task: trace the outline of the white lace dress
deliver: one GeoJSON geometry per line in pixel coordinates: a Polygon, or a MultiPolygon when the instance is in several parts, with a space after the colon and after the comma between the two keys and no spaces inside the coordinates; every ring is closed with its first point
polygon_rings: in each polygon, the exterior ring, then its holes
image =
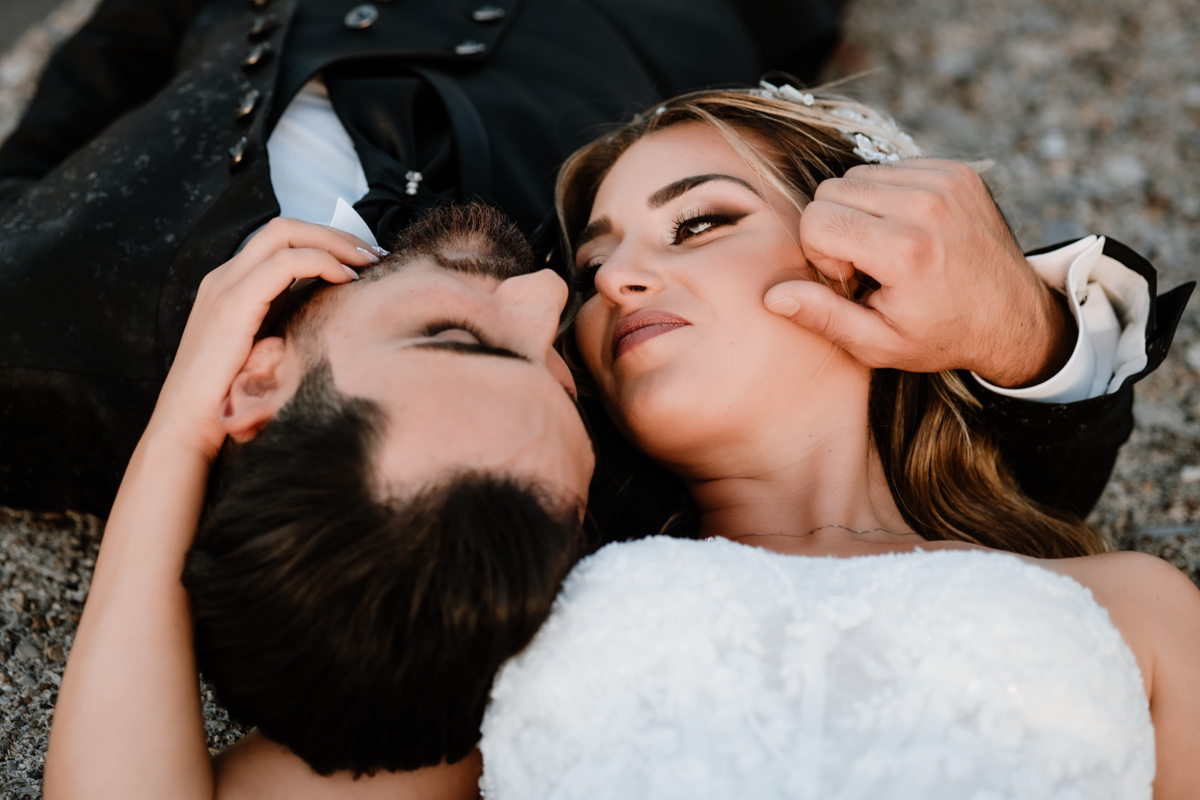
{"type": "Polygon", "coordinates": [[[819,798],[823,800],[1036,800],[1040,798],[1138,800],[1150,798],[1155,768],[1154,735],[1140,673],[1133,655],[1089,591],[1072,580],[1007,555],[973,551],[940,551],[843,559],[785,556],[727,542],[657,538],[606,547],[572,571],[552,616],[526,651],[506,664],[495,683],[483,728],[484,792],[487,800],[678,798],[819,798]]]}

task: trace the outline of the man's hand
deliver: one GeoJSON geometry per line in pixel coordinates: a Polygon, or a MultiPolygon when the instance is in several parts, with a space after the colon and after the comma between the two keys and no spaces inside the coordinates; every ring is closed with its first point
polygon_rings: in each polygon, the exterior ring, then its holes
{"type": "Polygon", "coordinates": [[[353,235],[335,229],[279,217],[257,234],[238,255],[207,275],[201,283],[178,350],[155,409],[148,432],[168,430],[182,445],[214,458],[225,438],[219,415],[233,381],[248,358],[257,333],[272,302],[297,279],[318,278],[337,284],[354,281],[358,274],[347,265],[362,267],[378,262],[369,245],[353,235]]]}
{"type": "Polygon", "coordinates": [[[842,177],[823,181],[801,216],[800,241],[806,258],[835,284],[853,277],[856,269],[881,284],[861,305],[814,281],[790,281],[771,287],[764,299],[767,308],[838,344],[868,366],[922,372],[967,368],[1000,387],[1018,387],[1042,382],[1063,367],[1074,347],[1075,325],[1063,302],[1050,291],[1028,264],[980,177],[966,164],[945,160],[914,159],[886,164],[855,166],[842,177]]]}

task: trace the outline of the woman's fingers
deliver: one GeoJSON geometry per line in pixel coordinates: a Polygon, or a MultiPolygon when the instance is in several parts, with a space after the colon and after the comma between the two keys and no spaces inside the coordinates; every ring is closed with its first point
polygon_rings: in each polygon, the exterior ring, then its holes
{"type": "Polygon", "coordinates": [[[372,246],[352,234],[333,228],[286,218],[276,218],[269,223],[247,243],[245,248],[228,264],[232,272],[240,274],[251,270],[277,252],[289,249],[314,249],[326,251],[342,263],[362,267],[377,263],[384,252],[375,250],[372,246]]]}
{"type": "Polygon", "coordinates": [[[219,285],[215,285],[202,297],[198,297],[192,313],[197,325],[190,338],[201,338],[208,344],[223,341],[238,351],[248,350],[273,301],[287,290],[298,280],[321,279],[333,284],[344,284],[358,279],[358,273],[324,250],[310,249],[284,249],[276,252],[240,276],[228,275],[219,285]]]}
{"type": "Polygon", "coordinates": [[[220,444],[213,440],[214,421],[232,382],[248,357],[257,334],[273,300],[299,279],[320,278],[334,284],[350,283],[357,275],[327,251],[315,249],[283,249],[274,253],[240,276],[225,273],[203,287],[192,310],[160,401],[161,411],[185,429],[195,429],[208,446],[220,444]]]}
{"type": "Polygon", "coordinates": [[[254,340],[274,300],[300,279],[322,279],[332,284],[350,283],[359,276],[349,265],[363,268],[380,260],[359,238],[334,229],[287,219],[272,221],[236,257],[204,277],[155,411],[155,429],[170,431],[174,438],[212,457],[225,437],[220,421],[221,409],[231,385],[252,351],[254,340]]]}
{"type": "Polygon", "coordinates": [[[230,286],[230,291],[235,293],[238,298],[251,303],[256,302],[269,303],[299,280],[319,278],[333,284],[340,284],[357,280],[359,276],[356,270],[346,265],[333,254],[324,250],[307,248],[281,250],[273,254],[245,274],[237,283],[230,286]]]}

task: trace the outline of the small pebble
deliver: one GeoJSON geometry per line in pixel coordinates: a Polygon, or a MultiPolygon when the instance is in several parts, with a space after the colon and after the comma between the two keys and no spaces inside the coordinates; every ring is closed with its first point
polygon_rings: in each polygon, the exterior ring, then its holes
{"type": "Polygon", "coordinates": [[[1195,371],[1200,373],[1200,341],[1186,348],[1184,356],[1185,360],[1189,367],[1195,371]]]}
{"type": "Polygon", "coordinates": [[[15,656],[18,660],[27,661],[36,661],[41,655],[40,651],[30,640],[22,640],[15,650],[15,656]]]}

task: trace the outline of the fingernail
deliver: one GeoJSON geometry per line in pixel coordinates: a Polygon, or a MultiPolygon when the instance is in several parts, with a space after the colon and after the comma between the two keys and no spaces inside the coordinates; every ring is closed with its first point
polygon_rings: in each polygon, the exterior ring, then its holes
{"type": "Polygon", "coordinates": [[[792,298],[785,296],[772,301],[767,306],[768,310],[774,313],[784,316],[790,316],[794,314],[799,310],[800,306],[799,302],[792,298]]]}
{"type": "Polygon", "coordinates": [[[351,277],[352,280],[356,281],[361,278],[360,274],[350,267],[345,265],[342,265],[347,274],[351,277]]]}
{"type": "Polygon", "coordinates": [[[379,256],[376,255],[363,248],[355,248],[369,258],[373,264],[377,264],[380,260],[379,256]]]}
{"type": "Polygon", "coordinates": [[[382,257],[390,256],[390,252],[381,247],[377,246],[372,246],[373,250],[382,257]]]}

